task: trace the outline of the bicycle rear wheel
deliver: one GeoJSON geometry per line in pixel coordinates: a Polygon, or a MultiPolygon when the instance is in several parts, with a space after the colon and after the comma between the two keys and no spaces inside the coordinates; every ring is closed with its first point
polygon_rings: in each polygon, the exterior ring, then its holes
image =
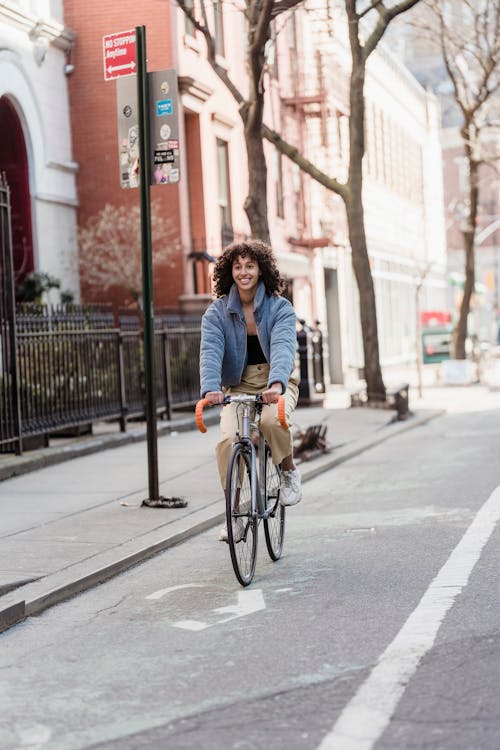
{"type": "Polygon", "coordinates": [[[278,466],[273,465],[269,444],[265,443],[265,450],[264,466],[265,484],[265,499],[266,509],[270,511],[269,517],[264,520],[264,527],[266,543],[269,555],[273,561],[277,561],[281,557],[283,545],[285,526],[285,507],[279,503],[279,499],[281,479],[281,472],[278,466]]]}
{"type": "Polygon", "coordinates": [[[226,485],[226,516],[229,546],[232,564],[236,576],[241,585],[246,586],[251,582],[254,574],[257,554],[257,518],[252,513],[250,456],[241,445],[236,445],[233,450],[229,464],[226,485]]]}

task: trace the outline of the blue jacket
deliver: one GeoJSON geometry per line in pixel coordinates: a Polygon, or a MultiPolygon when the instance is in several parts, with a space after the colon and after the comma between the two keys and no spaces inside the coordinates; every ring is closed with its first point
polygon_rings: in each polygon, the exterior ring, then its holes
{"type": "MultiPolygon", "coordinates": [[[[234,386],[239,384],[246,365],[247,355],[246,327],[241,303],[237,287],[233,284],[228,295],[214,300],[205,313],[202,319],[200,362],[201,393],[202,397],[209,391],[220,391],[222,387],[234,386]]],[[[258,337],[263,352],[270,366],[268,385],[277,382],[282,384],[284,393],[294,366],[297,341],[296,334],[296,314],[290,302],[284,298],[266,294],[265,284],[261,281],[257,289],[254,301],[254,314],[258,337]]]]}

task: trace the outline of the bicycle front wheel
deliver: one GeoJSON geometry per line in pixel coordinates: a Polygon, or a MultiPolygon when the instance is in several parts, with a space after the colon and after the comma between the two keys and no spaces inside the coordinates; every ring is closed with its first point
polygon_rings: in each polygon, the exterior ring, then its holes
{"type": "Polygon", "coordinates": [[[236,445],[232,453],[228,469],[226,488],[226,516],[229,546],[232,564],[236,577],[243,587],[249,585],[254,575],[257,552],[257,519],[252,510],[252,496],[250,458],[248,454],[241,445],[236,445]]]}
{"type": "Polygon", "coordinates": [[[276,561],[281,557],[283,545],[285,526],[285,507],[280,504],[279,499],[281,479],[281,472],[278,466],[273,465],[269,444],[265,443],[265,450],[264,466],[265,482],[265,498],[266,510],[270,512],[268,518],[264,520],[264,529],[267,549],[272,560],[276,561]]]}

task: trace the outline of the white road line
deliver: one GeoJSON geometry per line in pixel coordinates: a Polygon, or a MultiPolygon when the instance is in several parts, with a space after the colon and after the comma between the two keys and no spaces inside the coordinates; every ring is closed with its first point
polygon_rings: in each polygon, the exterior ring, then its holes
{"type": "Polygon", "coordinates": [[[173,627],[195,631],[200,631],[212,626],[217,625],[224,624],[234,619],[244,617],[266,608],[263,594],[261,589],[245,590],[239,591],[237,595],[238,600],[237,604],[233,604],[211,610],[218,614],[229,614],[230,616],[218,620],[212,623],[194,620],[183,620],[171,623],[173,627]]]}
{"type": "Polygon", "coordinates": [[[210,626],[207,623],[195,620],[182,620],[171,624],[175,627],[188,630],[195,632],[203,630],[210,626]]]}
{"type": "Polygon", "coordinates": [[[417,606],[394,639],[381,656],[373,670],[344,709],[331,731],[320,744],[318,750],[370,750],[381,736],[387,727],[399,701],[423,656],[432,648],[440,626],[455,600],[467,583],[471,573],[500,518],[500,487],[497,487],[481,508],[462,538],[425,593],[417,606]]]}
{"type": "Polygon", "coordinates": [[[261,589],[247,589],[238,592],[238,600],[237,604],[221,607],[214,610],[215,613],[228,614],[231,616],[219,620],[218,624],[224,623],[236,618],[243,617],[266,608],[264,597],[261,589]]]}
{"type": "Polygon", "coordinates": [[[20,747],[30,750],[40,750],[50,739],[52,735],[51,729],[44,725],[38,724],[22,730],[19,733],[21,743],[20,747]]]}
{"type": "Polygon", "coordinates": [[[158,590],[149,595],[145,597],[148,600],[157,600],[162,598],[169,593],[179,590],[183,589],[192,588],[204,587],[204,584],[187,583],[189,584],[183,584],[171,586],[163,589],[158,590]]]}

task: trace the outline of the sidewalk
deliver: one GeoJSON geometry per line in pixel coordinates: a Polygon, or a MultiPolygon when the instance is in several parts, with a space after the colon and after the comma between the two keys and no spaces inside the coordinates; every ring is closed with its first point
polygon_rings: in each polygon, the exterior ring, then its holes
{"type": "MultiPolygon", "coordinates": [[[[188,538],[223,522],[224,506],[215,466],[214,447],[218,437],[217,412],[207,413],[206,424],[213,423],[204,435],[195,430],[193,415],[183,415],[169,423],[161,423],[158,444],[160,491],[162,495],[186,497],[189,505],[183,509],[156,509],[141,507],[141,502],[148,495],[147,456],[143,426],[122,436],[115,432],[82,438],[28,454],[24,457],[4,456],[0,457],[0,471],[5,475],[22,466],[24,473],[0,482],[1,543],[0,550],[0,631],[65,599],[87,589],[188,538]],[[127,441],[111,450],[121,440],[127,441]]],[[[406,421],[394,422],[395,411],[366,408],[349,409],[349,392],[344,389],[330,390],[324,407],[303,407],[296,410],[293,423],[302,427],[326,422],[329,451],[300,464],[304,482],[381,442],[422,424],[443,413],[443,403],[463,403],[463,395],[456,389],[429,389],[428,397],[419,402],[414,393],[410,397],[410,407],[415,414],[406,421]],[[435,398],[430,392],[440,390],[435,398]]],[[[482,400],[492,398],[500,409],[500,394],[489,393],[479,385],[482,400]]],[[[479,394],[477,390],[471,397],[473,406],[479,394]]]]}

